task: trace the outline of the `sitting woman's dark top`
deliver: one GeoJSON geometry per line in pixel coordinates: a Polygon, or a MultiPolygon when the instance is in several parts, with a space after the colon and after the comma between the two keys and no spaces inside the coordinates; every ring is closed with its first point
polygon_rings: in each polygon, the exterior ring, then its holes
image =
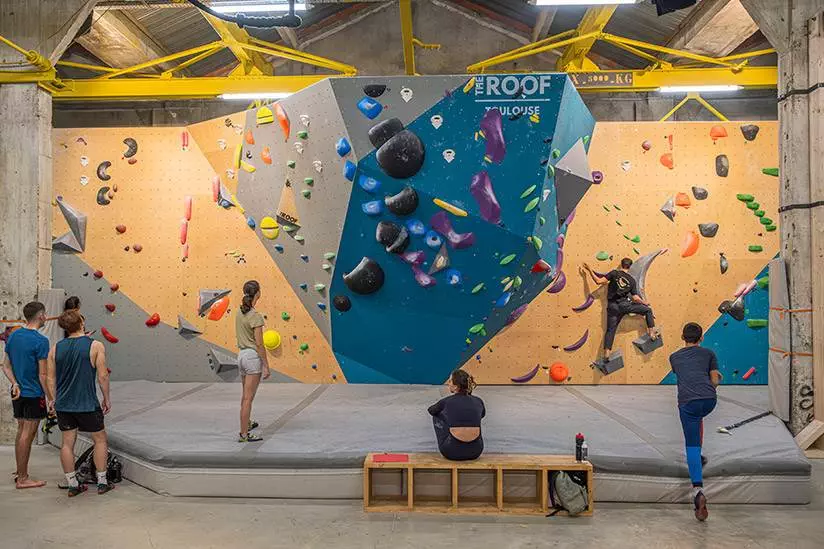
{"type": "Polygon", "coordinates": [[[442,399],[428,408],[428,412],[433,416],[433,422],[439,449],[442,455],[448,459],[458,461],[463,461],[477,459],[483,451],[483,440],[481,434],[481,420],[485,415],[485,409],[483,401],[479,398],[470,394],[475,385],[472,379],[464,370],[456,370],[450,378],[449,387],[453,394],[442,399]]]}

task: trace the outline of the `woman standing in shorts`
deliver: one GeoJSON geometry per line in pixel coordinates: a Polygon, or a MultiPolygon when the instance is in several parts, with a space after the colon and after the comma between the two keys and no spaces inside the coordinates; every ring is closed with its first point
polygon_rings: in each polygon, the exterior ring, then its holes
{"type": "Polygon", "coordinates": [[[240,425],[239,442],[250,442],[261,441],[262,437],[250,432],[259,425],[250,419],[253,401],[262,376],[263,381],[271,376],[262,337],[264,318],[254,307],[260,297],[260,284],[253,279],[244,283],[242,304],[236,318],[236,334],[239,351],[238,356],[238,368],[241,376],[242,386],[242,395],[240,411],[240,425]]]}

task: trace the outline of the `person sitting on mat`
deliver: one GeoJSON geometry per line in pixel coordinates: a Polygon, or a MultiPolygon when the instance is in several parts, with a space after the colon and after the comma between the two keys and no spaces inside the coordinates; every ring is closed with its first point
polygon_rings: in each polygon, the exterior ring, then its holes
{"type": "Polygon", "coordinates": [[[48,374],[48,390],[50,411],[56,412],[58,426],[62,435],[60,459],[68,486],[68,497],[74,497],[86,491],[86,485],[80,485],[76,475],[74,451],[78,430],[90,434],[94,445],[94,462],[96,470],[98,496],[115,489],[108,481],[107,474],[108,446],[104,418],[111,408],[110,400],[109,371],[106,365],[104,345],[86,335],[83,317],[77,309],[69,309],[58,318],[58,325],[70,334],[52,348],[49,355],[48,374]],[[95,381],[99,385],[103,396],[102,404],[98,399],[95,381]]]}
{"type": "Polygon", "coordinates": [[[650,305],[640,297],[636,280],[628,273],[633,261],[629,258],[622,258],[619,269],[612,270],[603,277],[596,274],[586,262],[582,266],[582,272],[588,273],[594,282],[599,285],[608,284],[607,297],[607,325],[604,342],[604,363],[609,360],[618,327],[623,317],[628,314],[635,314],[644,315],[649,335],[654,341],[658,336],[655,327],[654,316],[650,305]]]}
{"type": "Polygon", "coordinates": [[[671,367],[677,378],[678,410],[684,434],[688,469],[693,488],[692,494],[696,518],[702,522],[708,517],[707,500],[703,492],[703,466],[707,461],[701,454],[703,438],[703,418],[712,412],[717,402],[716,389],[721,380],[716,356],[712,350],[699,346],[703,339],[702,327],[696,323],[688,323],[683,327],[682,338],[685,343],[685,347],[673,353],[669,358],[671,367]]]}
{"type": "Polygon", "coordinates": [[[253,308],[261,296],[259,283],[253,279],[244,283],[242,304],[236,318],[236,334],[239,351],[238,356],[238,369],[241,375],[242,387],[242,397],[240,411],[240,430],[238,442],[252,442],[261,441],[262,437],[250,432],[257,427],[258,423],[250,419],[252,406],[260,381],[268,379],[271,375],[263,342],[263,327],[265,323],[263,316],[253,308]]]}
{"type": "Polygon", "coordinates": [[[476,385],[473,379],[465,370],[457,369],[452,372],[448,384],[451,395],[442,399],[428,408],[428,412],[433,416],[433,422],[439,450],[446,459],[457,461],[464,461],[477,459],[483,451],[484,446],[481,431],[481,419],[485,417],[485,406],[481,399],[471,394],[476,385]]]}

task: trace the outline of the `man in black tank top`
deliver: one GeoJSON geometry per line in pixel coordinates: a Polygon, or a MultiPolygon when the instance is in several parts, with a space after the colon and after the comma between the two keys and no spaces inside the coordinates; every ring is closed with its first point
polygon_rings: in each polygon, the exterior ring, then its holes
{"type": "Polygon", "coordinates": [[[597,285],[608,284],[607,293],[607,324],[604,342],[604,362],[608,361],[611,353],[614,340],[618,327],[623,317],[628,314],[636,314],[645,316],[648,333],[651,339],[656,339],[658,335],[655,329],[654,315],[648,303],[640,297],[636,280],[628,273],[633,261],[629,258],[622,258],[619,269],[612,270],[604,276],[597,275],[585,262],[582,267],[597,285]]]}

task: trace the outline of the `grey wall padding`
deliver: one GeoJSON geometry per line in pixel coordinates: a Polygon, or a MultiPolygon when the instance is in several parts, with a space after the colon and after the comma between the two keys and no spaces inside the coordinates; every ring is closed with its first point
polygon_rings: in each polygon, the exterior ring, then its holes
{"type": "MultiPolygon", "coordinates": [[[[38,290],[37,299],[46,306],[46,316],[50,318],[58,316],[63,312],[66,296],[64,289],[42,289],[38,290]]],[[[57,320],[53,320],[47,322],[40,332],[49,339],[49,344],[52,346],[64,337],[64,332],[59,326],[57,320]]]]}
{"type": "MultiPolygon", "coordinates": [[[[105,278],[95,279],[91,268],[78,255],[54,253],[52,257],[53,271],[53,285],[65,289],[67,295],[77,295],[82,303],[81,310],[86,319],[87,330],[96,330],[94,338],[103,342],[106,347],[107,366],[112,370],[112,380],[143,380],[173,382],[213,382],[222,380],[211,368],[209,362],[209,352],[212,348],[235,357],[235,352],[212,344],[201,337],[183,337],[178,333],[177,318],[163,318],[158,326],[148,328],[144,323],[149,314],[130,299],[122,288],[113,294],[110,290],[110,284],[105,278]],[[106,341],[100,332],[100,326],[104,326],[119,339],[115,344],[106,341]],[[115,313],[109,313],[104,306],[108,303],[116,304],[115,313]]],[[[274,371],[269,381],[287,382],[295,380],[274,371]]],[[[235,375],[225,381],[237,379],[235,375]]]]}
{"type": "Polygon", "coordinates": [[[790,329],[790,314],[780,310],[789,308],[789,297],[787,283],[786,267],[783,259],[779,257],[769,262],[769,347],[768,366],[769,370],[768,381],[768,386],[770,397],[770,410],[783,421],[790,421],[790,382],[791,356],[771,349],[790,351],[791,346],[790,329]]]}

